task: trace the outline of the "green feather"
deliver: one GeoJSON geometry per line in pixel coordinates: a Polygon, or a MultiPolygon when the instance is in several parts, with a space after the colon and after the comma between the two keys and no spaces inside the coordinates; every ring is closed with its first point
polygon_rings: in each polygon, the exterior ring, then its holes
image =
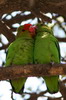
{"type": "MultiPolygon", "coordinates": [[[[53,33],[51,29],[49,28],[47,27],[49,26],[43,26],[39,24],[38,26],[37,24],[37,35],[35,39],[35,43],[34,56],[34,63],[43,64],[52,63],[52,62],[56,63],[60,63],[60,52],[59,45],[57,40],[53,35],[53,33]]],[[[47,88],[50,93],[54,93],[58,91],[59,87],[58,80],[58,76],[49,76],[51,77],[47,76],[45,78],[44,76],[45,83],[46,81],[47,88]]]]}
{"type": "MultiPolygon", "coordinates": [[[[8,49],[8,54],[6,60],[6,64],[5,65],[6,67],[14,65],[19,65],[32,64],[33,62],[33,51],[34,41],[31,36],[30,36],[28,31],[22,32],[22,30],[19,30],[15,41],[12,43],[10,45],[8,49]]],[[[26,79],[27,78],[18,78],[20,79],[16,79],[10,80],[10,82],[12,86],[13,91],[17,93],[21,93],[23,91],[20,89],[23,89],[26,79]]]]}

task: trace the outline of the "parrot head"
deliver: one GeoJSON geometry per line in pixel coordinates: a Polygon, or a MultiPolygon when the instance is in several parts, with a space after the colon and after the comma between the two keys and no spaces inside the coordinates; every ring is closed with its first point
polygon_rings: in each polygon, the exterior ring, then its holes
{"type": "Polygon", "coordinates": [[[46,32],[52,34],[53,34],[53,32],[51,28],[46,25],[44,25],[40,23],[39,23],[35,26],[37,26],[37,33],[40,32],[46,32]]]}
{"type": "Polygon", "coordinates": [[[36,34],[36,26],[34,26],[31,24],[26,24],[22,26],[20,26],[17,30],[17,37],[22,36],[22,35],[27,33],[28,34],[33,38],[36,34]]]}

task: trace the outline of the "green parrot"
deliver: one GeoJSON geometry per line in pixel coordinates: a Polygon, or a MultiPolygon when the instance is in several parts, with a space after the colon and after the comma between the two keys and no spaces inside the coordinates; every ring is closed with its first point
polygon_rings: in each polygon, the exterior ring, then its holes
{"type": "MultiPolygon", "coordinates": [[[[45,25],[38,24],[36,25],[37,27],[37,34],[35,39],[34,54],[34,63],[37,64],[41,64],[56,63],[60,63],[60,50],[58,41],[54,36],[52,31],[49,27],[45,25]]],[[[58,92],[59,88],[59,76],[45,76],[43,77],[46,83],[47,89],[49,93],[54,93],[58,92]]]]}
{"type": "MultiPolygon", "coordinates": [[[[26,25],[21,26],[17,29],[17,33],[15,41],[9,45],[11,46],[8,47],[8,53],[6,59],[5,67],[11,66],[14,65],[22,65],[29,64],[33,64],[33,56],[34,42],[35,31],[35,27],[33,25],[29,24],[24,24],[26,25]]],[[[21,94],[23,92],[24,86],[26,79],[27,78],[20,78],[11,80],[10,81],[12,87],[12,90],[13,92],[21,94]]]]}

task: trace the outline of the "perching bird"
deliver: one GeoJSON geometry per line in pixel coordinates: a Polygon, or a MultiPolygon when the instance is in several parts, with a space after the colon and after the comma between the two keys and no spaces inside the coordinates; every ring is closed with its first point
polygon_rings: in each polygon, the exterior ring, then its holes
{"type": "MultiPolygon", "coordinates": [[[[53,33],[51,29],[47,26],[39,24],[37,24],[37,33],[35,41],[34,54],[34,63],[37,64],[41,64],[56,63],[60,63],[60,52],[58,40],[53,36],[53,33]]],[[[54,93],[58,92],[59,88],[59,81],[58,83],[59,76],[45,76],[43,77],[46,83],[47,88],[48,92],[53,93],[54,93]]]]}
{"type": "MultiPolygon", "coordinates": [[[[35,27],[33,25],[29,24],[25,24],[25,25],[19,27],[17,31],[17,33],[16,40],[12,43],[10,45],[8,49],[8,53],[6,59],[6,64],[5,65],[6,67],[14,65],[22,65],[29,64],[33,64],[33,56],[34,42],[35,31],[35,27]]],[[[12,88],[13,92],[18,93],[22,93],[24,88],[24,83],[25,85],[26,78],[20,78],[11,80],[10,81],[12,88]]]]}

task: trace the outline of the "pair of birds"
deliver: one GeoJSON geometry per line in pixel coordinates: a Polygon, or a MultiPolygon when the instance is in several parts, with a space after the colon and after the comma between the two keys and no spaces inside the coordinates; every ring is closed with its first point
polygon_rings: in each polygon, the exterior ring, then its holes
{"type": "MultiPolygon", "coordinates": [[[[47,26],[41,25],[43,24],[38,24],[35,26],[34,26],[30,24],[26,24],[24,25],[19,27],[17,31],[17,33],[16,40],[12,43],[10,45],[8,49],[8,54],[6,59],[6,63],[5,66],[7,67],[13,65],[17,65],[32,64],[45,64],[54,62],[55,63],[60,63],[60,52],[59,45],[57,40],[53,35],[53,33],[51,29],[47,26]]],[[[45,76],[43,77],[46,83],[47,88],[48,92],[53,93],[54,93],[58,92],[59,88],[59,81],[58,83],[59,76],[45,76]]],[[[22,93],[24,88],[24,83],[25,85],[26,78],[18,78],[20,79],[16,79],[10,80],[10,81],[12,88],[13,92],[18,93],[22,93]]]]}

